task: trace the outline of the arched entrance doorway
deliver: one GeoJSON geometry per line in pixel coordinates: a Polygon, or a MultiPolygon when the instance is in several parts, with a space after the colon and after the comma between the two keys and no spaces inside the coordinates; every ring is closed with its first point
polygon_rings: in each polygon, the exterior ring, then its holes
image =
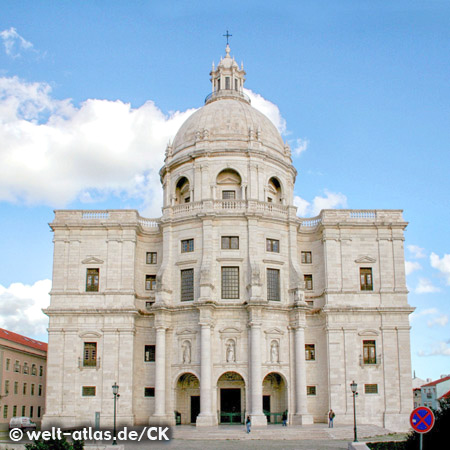
{"type": "Polygon", "coordinates": [[[264,377],[263,384],[263,411],[267,418],[269,424],[281,423],[283,413],[287,411],[288,407],[287,398],[287,387],[283,376],[275,372],[271,372],[264,377]]]}
{"type": "Polygon", "coordinates": [[[196,424],[197,415],[200,413],[200,385],[198,377],[191,373],[184,373],[179,376],[176,387],[175,415],[177,424],[196,424]]]}
{"type": "Polygon", "coordinates": [[[227,372],[222,374],[217,383],[218,393],[218,397],[217,401],[219,413],[219,424],[239,424],[244,423],[245,413],[246,413],[245,394],[245,382],[241,375],[235,372],[227,372]]]}

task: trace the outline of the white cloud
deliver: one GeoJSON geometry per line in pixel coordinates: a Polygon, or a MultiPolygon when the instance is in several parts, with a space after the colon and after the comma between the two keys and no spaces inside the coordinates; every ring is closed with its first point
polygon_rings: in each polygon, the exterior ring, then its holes
{"type": "Polygon", "coordinates": [[[124,102],[90,99],[77,108],[68,100],[57,100],[51,97],[51,87],[45,83],[28,83],[14,78],[0,78],[0,141],[2,145],[0,156],[0,200],[33,204],[45,204],[56,207],[61,207],[78,198],[86,203],[111,194],[139,199],[144,203],[144,214],[159,216],[162,202],[162,192],[159,180],[159,170],[163,163],[165,147],[168,141],[173,138],[180,126],[194,110],[164,114],[150,101],[135,109],[124,102]]]}
{"type": "Polygon", "coordinates": [[[325,196],[316,196],[311,203],[304,199],[298,196],[294,196],[294,204],[298,209],[297,213],[300,217],[304,217],[315,216],[319,214],[322,209],[347,208],[347,198],[344,194],[340,193],[334,193],[329,191],[325,189],[324,192],[325,196]]]}
{"type": "Polygon", "coordinates": [[[50,299],[49,294],[51,287],[51,281],[47,279],[35,282],[33,285],[27,285],[20,283],[13,283],[7,288],[0,284],[0,327],[31,337],[38,337],[46,334],[46,329],[48,325],[48,318],[40,309],[48,307],[50,299]]]}
{"type": "Polygon", "coordinates": [[[446,254],[441,258],[436,254],[433,251],[430,256],[430,263],[432,267],[440,271],[444,276],[446,280],[446,284],[450,286],[450,254],[446,254]]]}
{"type": "Polygon", "coordinates": [[[419,281],[415,291],[417,294],[428,293],[433,293],[441,291],[438,287],[434,286],[430,280],[426,278],[419,278],[419,281]]]}
{"type": "Polygon", "coordinates": [[[414,245],[407,245],[407,248],[413,257],[417,259],[426,257],[426,255],[424,252],[424,248],[414,245]]]}
{"type": "Polygon", "coordinates": [[[244,89],[244,93],[248,95],[251,101],[251,105],[269,118],[276,127],[281,134],[284,134],[286,131],[286,120],[282,117],[278,106],[262,97],[261,95],[254,92],[248,89],[244,89]]]}
{"type": "Polygon", "coordinates": [[[446,356],[450,356],[450,347],[445,342],[441,341],[430,351],[419,350],[418,353],[419,356],[433,356],[437,355],[446,356]]]}
{"type": "Polygon", "coordinates": [[[292,151],[292,153],[296,156],[298,156],[305,151],[306,151],[309,145],[309,140],[300,138],[299,137],[296,141],[294,148],[292,151]]]}
{"type": "Polygon", "coordinates": [[[25,39],[17,33],[15,28],[11,27],[10,29],[1,31],[0,34],[0,38],[2,39],[6,54],[11,57],[14,58],[21,56],[21,50],[33,50],[33,44],[25,39]]]}
{"type": "Polygon", "coordinates": [[[438,317],[431,319],[427,322],[428,327],[433,327],[434,325],[438,325],[442,327],[444,327],[448,322],[448,315],[444,314],[438,317]]]}
{"type": "Polygon", "coordinates": [[[422,266],[417,262],[405,261],[405,269],[406,275],[409,275],[413,272],[417,270],[421,270],[422,268],[422,266]]]}

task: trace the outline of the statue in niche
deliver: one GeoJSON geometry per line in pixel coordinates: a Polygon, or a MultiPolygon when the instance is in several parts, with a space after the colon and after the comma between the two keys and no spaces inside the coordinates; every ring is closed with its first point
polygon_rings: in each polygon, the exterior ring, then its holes
{"type": "Polygon", "coordinates": [[[272,341],[271,345],[270,358],[272,363],[278,363],[279,361],[279,346],[277,341],[272,341]]]}
{"type": "Polygon", "coordinates": [[[188,341],[184,341],[183,346],[183,364],[189,364],[191,361],[191,343],[188,341]]]}
{"type": "Polygon", "coordinates": [[[235,354],[235,344],[233,340],[229,340],[227,343],[226,354],[226,361],[229,362],[235,362],[236,357],[235,354]]]}

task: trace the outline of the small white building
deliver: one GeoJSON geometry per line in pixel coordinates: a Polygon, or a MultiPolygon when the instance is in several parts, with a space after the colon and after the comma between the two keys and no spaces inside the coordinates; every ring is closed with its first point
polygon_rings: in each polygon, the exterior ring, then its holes
{"type": "Polygon", "coordinates": [[[43,425],[59,423],[70,426],[97,420],[101,426],[111,425],[113,414],[112,384],[119,384],[118,421],[123,424],[195,423],[199,426],[242,421],[249,414],[255,426],[278,422],[285,410],[292,424],[324,423],[331,407],[339,423],[353,423],[351,383],[354,379],[360,388],[357,403],[359,423],[371,423],[399,430],[406,429],[412,406],[409,315],[413,310],[407,302],[403,246],[405,223],[401,210],[324,210],[312,220],[299,218],[292,199],[297,172],[292,164],[290,149],[269,119],[253,107],[244,92],[245,70],[237,65],[227,45],[226,55],[211,72],[212,93],[206,98],[205,105],[186,120],[166,152],[165,163],[160,173],[165,200],[161,218],[144,219],[134,210],[87,211],[56,211],[51,227],[54,233],[54,266],[50,308],[47,406],[43,425]]]}
{"type": "Polygon", "coordinates": [[[439,400],[443,399],[450,390],[450,375],[441,375],[441,378],[423,385],[422,384],[421,391],[421,405],[429,407],[435,409],[440,409],[439,400]]]}

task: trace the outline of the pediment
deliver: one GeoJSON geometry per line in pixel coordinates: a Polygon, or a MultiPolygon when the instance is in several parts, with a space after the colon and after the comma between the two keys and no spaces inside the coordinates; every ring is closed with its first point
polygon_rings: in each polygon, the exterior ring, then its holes
{"type": "Polygon", "coordinates": [[[378,336],[379,334],[379,332],[375,330],[371,329],[365,329],[367,330],[362,330],[358,332],[358,335],[363,336],[378,336]]]}
{"type": "Polygon", "coordinates": [[[100,259],[93,256],[89,256],[91,257],[88,257],[83,260],[82,259],[82,264],[103,264],[104,262],[104,261],[100,259]]]}
{"type": "Polygon", "coordinates": [[[182,336],[193,335],[197,333],[197,331],[186,328],[176,332],[177,335],[182,336]]]}
{"type": "Polygon", "coordinates": [[[367,255],[364,255],[359,257],[354,261],[357,263],[373,263],[377,260],[367,255]]]}
{"type": "Polygon", "coordinates": [[[84,338],[98,338],[102,337],[102,334],[99,333],[94,331],[87,331],[79,333],[79,337],[84,338]]]}
{"type": "Polygon", "coordinates": [[[239,334],[243,331],[233,327],[227,327],[220,330],[218,331],[223,334],[223,333],[234,334],[239,334]]]}
{"type": "Polygon", "coordinates": [[[217,181],[217,184],[239,184],[240,182],[240,181],[237,176],[225,176],[227,177],[219,178],[221,179],[217,181]]]}
{"type": "Polygon", "coordinates": [[[282,330],[276,327],[274,327],[264,331],[266,334],[277,335],[282,335],[285,333],[282,330]]]}

